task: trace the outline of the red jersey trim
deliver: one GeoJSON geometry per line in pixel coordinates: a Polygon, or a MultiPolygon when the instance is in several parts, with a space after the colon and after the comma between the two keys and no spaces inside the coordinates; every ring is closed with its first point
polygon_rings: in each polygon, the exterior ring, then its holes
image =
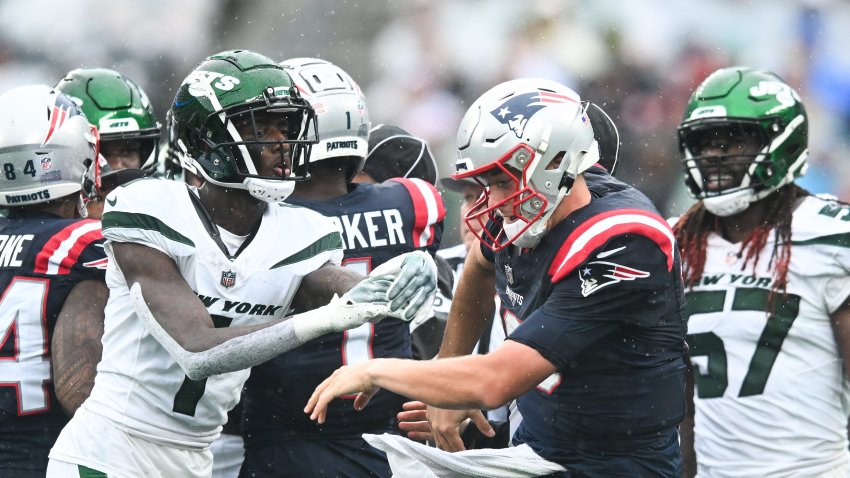
{"type": "Polygon", "coordinates": [[[413,202],[415,217],[413,233],[413,247],[418,248],[425,247],[433,244],[435,237],[435,224],[443,221],[446,211],[440,194],[434,186],[423,180],[416,178],[394,178],[390,180],[403,184],[408,191],[413,202]]]}
{"type": "Polygon", "coordinates": [[[93,220],[81,220],[68,225],[48,240],[35,259],[34,272],[40,274],[66,274],[70,273],[71,268],[88,245],[103,238],[99,221],[93,220]]]}
{"type": "Polygon", "coordinates": [[[641,209],[622,209],[601,213],[587,220],[569,235],[562,245],[549,269],[552,283],[557,283],[574,270],[577,266],[586,261],[593,252],[613,237],[629,233],[642,235],[654,241],[667,258],[667,271],[672,270],[675,255],[674,251],[675,245],[674,235],[667,222],[656,214],[641,209]]]}

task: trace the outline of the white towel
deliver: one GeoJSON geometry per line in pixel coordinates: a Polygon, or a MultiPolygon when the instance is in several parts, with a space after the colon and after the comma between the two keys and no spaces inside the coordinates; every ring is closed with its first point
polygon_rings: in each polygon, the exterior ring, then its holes
{"type": "Polygon", "coordinates": [[[394,478],[508,478],[535,477],[565,471],[562,466],[544,459],[538,455],[526,444],[515,447],[500,449],[488,449],[470,450],[452,453],[418,443],[403,436],[387,434],[377,435],[363,433],[363,438],[370,444],[386,453],[394,478]]]}

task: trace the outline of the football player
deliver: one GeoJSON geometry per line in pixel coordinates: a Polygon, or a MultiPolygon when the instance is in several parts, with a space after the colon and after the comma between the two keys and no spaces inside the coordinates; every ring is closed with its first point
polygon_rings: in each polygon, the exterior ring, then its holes
{"type": "Polygon", "coordinates": [[[249,368],[321,335],[389,317],[410,320],[420,307],[427,310],[436,283],[433,263],[427,254],[411,253],[377,269],[367,279],[338,265],[342,255],[341,238],[332,223],[318,214],[299,207],[278,204],[290,194],[296,181],[307,178],[310,147],[316,142],[314,111],[300,96],[287,73],[268,57],[246,50],[232,50],[208,57],[182,82],[172,103],[171,137],[186,168],[205,179],[201,188],[193,189],[180,182],[148,178],[117,187],[107,198],[102,228],[111,265],[106,271],[111,294],[106,310],[103,353],[92,393],[63,430],[51,451],[47,475],[53,477],[105,475],[209,477],[212,463],[210,444],[218,435],[229,409],[236,405],[249,368]],[[309,311],[287,317],[291,310],[309,311]]]}
{"type": "MultiPolygon", "coordinates": [[[[619,135],[616,126],[606,112],[597,105],[589,102],[586,111],[598,145],[600,157],[598,163],[583,173],[586,182],[592,193],[603,195],[611,185],[608,175],[613,173],[619,158],[619,135]]],[[[459,231],[462,243],[456,246],[438,251],[438,257],[445,258],[455,272],[455,277],[460,277],[470,249],[476,244],[482,226],[478,221],[465,222],[466,213],[473,208],[484,191],[483,185],[470,178],[456,179],[449,177],[440,180],[442,186],[461,195],[462,201],[459,210],[459,231]]],[[[465,448],[494,448],[508,446],[508,438],[517,429],[522,418],[517,409],[513,400],[508,406],[487,411],[486,415],[497,434],[493,437],[484,437],[479,434],[476,427],[468,427],[468,422],[461,426],[461,435],[465,448]],[[505,423],[510,415],[510,424],[505,423]]],[[[404,405],[406,411],[399,415],[400,428],[408,431],[408,437],[417,440],[433,440],[431,426],[427,420],[425,403],[417,402],[409,402],[404,405]]],[[[500,315],[495,315],[492,326],[487,327],[471,353],[486,353],[496,348],[505,340],[505,328],[500,315]]],[[[499,297],[495,296],[495,310],[500,310],[499,297]]]]}
{"type": "Polygon", "coordinates": [[[747,67],[722,68],[708,76],[691,97],[678,132],[687,188],[699,201],[675,222],[674,230],[682,250],[688,317],[688,338],[694,383],[693,398],[696,413],[683,423],[683,450],[688,464],[692,466],[695,448],[696,469],[688,469],[688,476],[796,476],[850,476],[850,459],[846,427],[850,404],[847,370],[850,366],[850,289],[850,206],[830,198],[814,196],[794,182],[807,168],[808,119],[798,93],[771,71],[747,67]]]}
{"type": "Polygon", "coordinates": [[[588,107],[570,88],[542,79],[522,79],[499,84],[474,102],[459,125],[457,178],[474,178],[487,187],[480,201],[467,215],[467,220],[486,223],[466,262],[452,307],[440,358],[470,353],[489,317],[481,313],[480,303],[490,300],[496,288],[509,334],[504,344],[488,354],[419,362],[385,359],[342,368],[318,387],[305,408],[318,423],[326,422],[326,405],[335,397],[360,392],[354,406],[361,409],[379,388],[385,388],[438,407],[475,409],[455,412],[450,426],[436,425],[434,435],[438,446],[449,451],[464,448],[457,432],[460,421],[468,415],[483,432],[493,434],[479,409],[493,409],[516,397],[523,420],[511,441],[515,445],[526,443],[540,456],[582,476],[680,476],[680,458],[677,425],[685,413],[684,304],[678,253],[671,229],[642,193],[608,176],[603,196],[588,189],[583,173],[599,161],[599,147],[586,112],[588,107]]]}
{"type": "Polygon", "coordinates": [[[9,216],[0,220],[0,393],[0,477],[44,477],[49,450],[62,428],[93,386],[96,365],[100,357],[103,313],[108,293],[104,280],[105,258],[99,221],[79,219],[85,212],[84,201],[95,193],[97,158],[97,133],[71,99],[46,85],[34,85],[13,89],[0,96],[0,162],[4,170],[0,178],[0,204],[8,208],[9,216]]]}
{"type": "MultiPolygon", "coordinates": [[[[334,403],[329,413],[336,419],[319,428],[303,414],[304,405],[315,387],[340,365],[361,363],[374,357],[411,358],[411,341],[408,324],[397,320],[386,320],[376,324],[369,323],[346,331],[322,336],[253,369],[243,397],[243,433],[247,455],[239,476],[254,477],[277,476],[391,476],[385,453],[370,446],[360,437],[364,433],[397,433],[394,418],[405,398],[386,391],[375,397],[374,408],[362,411],[354,410],[352,397],[334,403]]],[[[379,185],[352,183],[352,179],[362,170],[367,151],[370,122],[366,101],[357,83],[342,68],[323,60],[312,58],[295,58],[281,63],[303,96],[317,112],[319,142],[313,149],[310,159],[310,179],[298,183],[286,203],[311,209],[328,217],[340,232],[344,252],[341,264],[364,275],[400,254],[417,250],[433,254],[439,246],[444,209],[441,197],[433,186],[419,179],[395,179],[379,185]]]]}
{"type": "MultiPolygon", "coordinates": [[[[426,141],[409,133],[398,126],[381,124],[372,128],[369,133],[369,150],[362,170],[351,182],[376,184],[400,178],[419,179],[434,186],[437,175],[436,162],[426,141]]],[[[451,300],[454,281],[453,273],[450,264],[439,256],[434,256],[438,271],[438,287],[432,312],[419,321],[410,322],[413,357],[417,359],[432,359],[439,349],[451,300]]]]}
{"type": "Polygon", "coordinates": [[[56,85],[56,89],[68,95],[81,109],[90,123],[96,126],[101,135],[100,152],[108,162],[101,170],[101,184],[98,196],[87,204],[88,218],[100,219],[103,211],[103,198],[119,185],[144,176],[153,174],[157,168],[161,126],[154,113],[147,95],[137,84],[114,70],[102,68],[80,68],[71,71],[56,85]]]}

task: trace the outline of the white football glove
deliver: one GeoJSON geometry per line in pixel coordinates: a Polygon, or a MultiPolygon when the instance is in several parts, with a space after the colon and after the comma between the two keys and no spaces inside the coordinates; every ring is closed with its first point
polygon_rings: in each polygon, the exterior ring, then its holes
{"type": "Polygon", "coordinates": [[[389,301],[388,305],[389,311],[387,315],[406,321],[411,321],[418,317],[421,321],[426,316],[430,314],[437,286],[437,269],[433,258],[427,253],[423,251],[413,251],[396,257],[374,269],[368,278],[378,280],[383,279],[392,281],[385,300],[389,301]]]}

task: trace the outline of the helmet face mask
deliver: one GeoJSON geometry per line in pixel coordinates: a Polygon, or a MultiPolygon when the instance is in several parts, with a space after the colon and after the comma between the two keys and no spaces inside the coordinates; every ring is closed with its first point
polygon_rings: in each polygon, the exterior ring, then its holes
{"type": "MultiPolygon", "coordinates": [[[[149,99],[143,90],[135,83],[114,70],[102,68],[81,68],[70,71],[55,87],[70,97],[82,110],[89,122],[99,129],[102,145],[130,142],[138,144],[139,168],[151,175],[157,169],[161,126],[154,113],[149,99]]],[[[127,144],[108,148],[112,150],[127,149],[127,144]]],[[[116,169],[108,166],[105,171],[116,169]]]]}
{"type": "Polygon", "coordinates": [[[169,114],[169,152],[179,159],[183,168],[218,186],[247,190],[258,199],[271,202],[282,201],[294,189],[294,181],[309,179],[308,161],[312,145],[317,142],[317,122],[312,108],[300,95],[286,72],[278,65],[266,57],[246,50],[236,50],[213,55],[200,64],[184,81],[178,91],[169,114]],[[264,161],[275,163],[279,171],[263,166],[264,161]]]}
{"type": "Polygon", "coordinates": [[[344,160],[348,183],[362,170],[368,151],[368,142],[370,127],[370,120],[364,94],[356,82],[341,68],[324,60],[313,58],[294,58],[279,63],[290,75],[296,87],[315,109],[318,120],[318,143],[311,153],[310,162],[314,164],[326,160],[344,160]]]}
{"type": "Polygon", "coordinates": [[[719,70],[708,77],[692,96],[683,121],[679,128],[679,142],[687,187],[692,196],[703,201],[709,211],[722,217],[742,212],[752,203],[765,197],[804,174],[807,167],[807,116],[796,92],[770,72],[737,67],[719,70]]]}
{"type": "Polygon", "coordinates": [[[546,223],[561,199],[569,193],[577,176],[599,161],[599,151],[587,113],[588,103],[583,103],[575,92],[565,86],[546,80],[530,78],[505,82],[491,89],[474,102],[461,122],[457,140],[459,158],[456,164],[455,179],[474,178],[480,182],[480,176],[497,171],[507,174],[514,185],[514,192],[492,205],[490,187],[486,188],[482,197],[467,215],[467,224],[471,221],[481,225],[490,220],[502,224],[502,230],[495,234],[484,229],[479,238],[493,250],[500,250],[512,244],[522,247],[535,247],[546,231],[546,223]],[[510,200],[512,221],[507,223],[499,216],[510,200]]]}

